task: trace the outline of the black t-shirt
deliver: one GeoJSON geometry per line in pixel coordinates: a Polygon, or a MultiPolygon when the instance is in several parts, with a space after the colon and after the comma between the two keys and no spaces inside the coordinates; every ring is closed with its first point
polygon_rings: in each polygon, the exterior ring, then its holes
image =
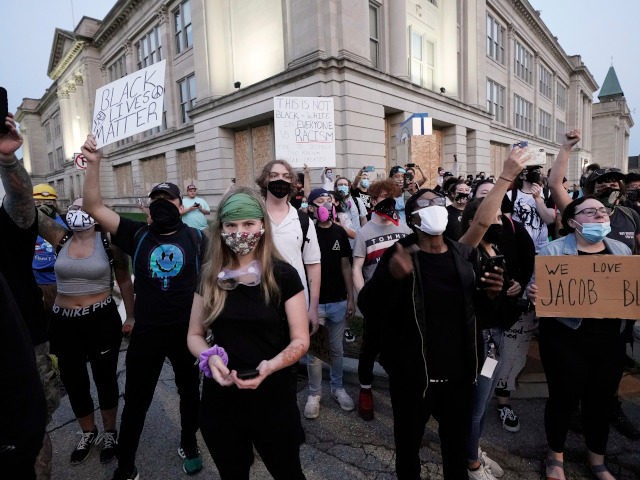
{"type": "Polygon", "coordinates": [[[287,300],[303,290],[302,283],[296,270],[290,264],[277,260],[274,265],[274,277],[280,289],[280,297],[278,305],[267,305],[262,294],[261,286],[248,286],[240,284],[234,289],[227,292],[227,298],[221,314],[216,318],[211,326],[215,344],[224,348],[229,357],[229,369],[244,370],[256,368],[261,361],[271,359],[283,350],[290,342],[289,329],[284,306],[287,300]]]}
{"type": "MultiPolygon", "coordinates": [[[[371,213],[373,208],[371,204],[371,196],[366,192],[361,191],[359,188],[351,189],[351,194],[352,198],[360,198],[365,206],[367,210],[366,214],[369,221],[371,217],[371,213]]],[[[361,217],[364,212],[359,212],[359,214],[361,217]]]]}
{"type": "Polygon", "coordinates": [[[461,219],[463,211],[458,209],[451,205],[446,207],[448,212],[448,221],[446,229],[443,235],[453,240],[458,241],[462,234],[461,219]]]}
{"type": "Polygon", "coordinates": [[[350,258],[352,254],[348,236],[343,228],[335,224],[331,224],[330,228],[323,228],[316,225],[316,231],[321,253],[321,278],[326,279],[321,284],[319,299],[319,304],[331,303],[346,300],[347,296],[346,287],[342,273],[342,258],[350,258]]]}
{"type": "Polygon", "coordinates": [[[466,370],[464,362],[467,355],[465,351],[465,315],[463,303],[459,300],[463,297],[463,289],[456,271],[451,250],[441,254],[434,254],[421,251],[418,254],[422,280],[425,311],[426,332],[425,337],[428,372],[430,378],[443,379],[460,379],[466,370]]]}
{"type": "Polygon", "coordinates": [[[611,232],[606,236],[608,237],[623,242],[630,248],[633,253],[639,253],[635,251],[635,235],[640,233],[640,216],[632,209],[625,207],[615,207],[610,217],[611,232]]]}
{"type": "Polygon", "coordinates": [[[188,324],[194,293],[197,287],[198,276],[206,246],[206,238],[195,229],[182,225],[177,232],[167,235],[157,235],[149,229],[146,223],[134,221],[121,217],[117,233],[112,238],[112,242],[132,257],[133,269],[135,280],[134,286],[136,295],[135,308],[136,328],[139,332],[151,326],[188,324]]]}
{"type": "Polygon", "coordinates": [[[48,328],[42,298],[42,293],[37,285],[33,274],[32,263],[36,239],[38,235],[37,215],[32,225],[26,229],[21,228],[16,225],[2,206],[0,210],[0,249],[3,253],[0,257],[0,273],[4,274],[7,282],[14,296],[16,302],[29,331],[34,346],[48,341],[48,328]]]}

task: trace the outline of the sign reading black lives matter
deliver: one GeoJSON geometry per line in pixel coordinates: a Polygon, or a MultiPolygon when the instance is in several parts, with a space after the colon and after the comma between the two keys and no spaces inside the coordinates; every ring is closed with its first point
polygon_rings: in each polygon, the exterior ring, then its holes
{"type": "Polygon", "coordinates": [[[541,317],[597,318],[640,319],[640,256],[589,255],[573,256],[535,256],[535,284],[538,288],[536,304],[536,315],[541,317]]]}
{"type": "Polygon", "coordinates": [[[334,102],[332,97],[274,97],[274,112],[275,152],[276,158],[286,160],[295,168],[300,168],[304,166],[314,167],[335,166],[335,141],[334,102]]]}
{"type": "Polygon", "coordinates": [[[161,125],[163,116],[164,88],[166,59],[156,63],[97,89],[96,94],[92,128],[92,132],[99,148],[130,136],[161,125]]]}

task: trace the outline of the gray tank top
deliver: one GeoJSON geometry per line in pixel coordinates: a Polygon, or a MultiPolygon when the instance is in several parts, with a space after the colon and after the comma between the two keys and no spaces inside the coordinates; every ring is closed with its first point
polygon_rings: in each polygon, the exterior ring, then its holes
{"type": "Polygon", "coordinates": [[[64,244],[57,257],[55,264],[55,270],[57,281],[57,291],[62,294],[72,296],[95,294],[111,290],[111,266],[103,245],[100,232],[96,232],[93,254],[85,258],[73,258],[69,256],[69,247],[71,243],[71,239],[64,244]]]}

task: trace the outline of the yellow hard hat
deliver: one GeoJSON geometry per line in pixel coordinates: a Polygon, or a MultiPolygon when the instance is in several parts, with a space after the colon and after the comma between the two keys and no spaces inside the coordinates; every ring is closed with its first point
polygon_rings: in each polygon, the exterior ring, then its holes
{"type": "Polygon", "coordinates": [[[33,186],[33,198],[41,200],[57,200],[57,191],[51,186],[47,184],[44,183],[33,186]]]}

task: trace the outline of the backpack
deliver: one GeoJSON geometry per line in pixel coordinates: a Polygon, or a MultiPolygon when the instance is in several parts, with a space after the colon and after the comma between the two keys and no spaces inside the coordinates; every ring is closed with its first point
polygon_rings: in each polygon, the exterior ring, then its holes
{"type": "Polygon", "coordinates": [[[301,248],[301,252],[303,252],[305,245],[305,243],[309,243],[311,241],[308,237],[309,224],[310,220],[308,214],[298,210],[297,211],[303,235],[303,240],[301,248]]]}

